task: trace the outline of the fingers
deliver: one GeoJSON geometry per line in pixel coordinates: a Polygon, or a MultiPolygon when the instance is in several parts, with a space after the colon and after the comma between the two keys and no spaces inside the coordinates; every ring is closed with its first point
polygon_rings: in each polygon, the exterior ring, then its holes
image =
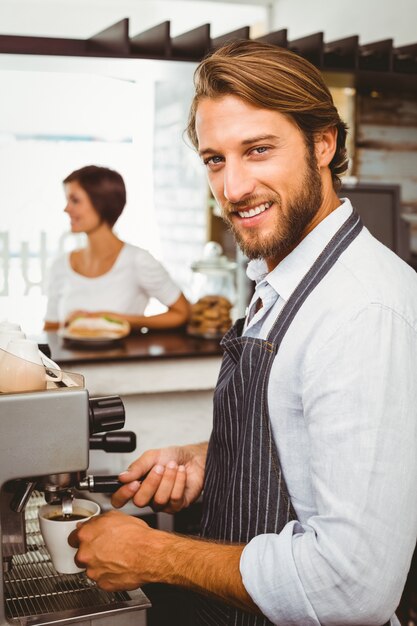
{"type": "Polygon", "coordinates": [[[131,478],[141,473],[133,465],[126,471],[121,473],[119,476],[120,481],[123,482],[130,480],[127,484],[118,489],[112,496],[111,500],[112,504],[115,508],[119,508],[125,505],[130,499],[139,507],[147,506],[158,488],[165,469],[162,465],[155,465],[146,475],[145,481],[133,480],[131,478]],[[139,497],[137,494],[140,492],[139,497]]]}
{"type": "MultiPolygon", "coordinates": [[[[183,505],[186,482],[186,471],[183,465],[179,466],[173,461],[168,463],[162,476],[159,486],[156,490],[151,503],[152,508],[156,511],[160,511],[173,512],[181,509],[183,505]]],[[[135,496],[134,502],[140,497],[140,493],[135,496]]]]}
{"type": "Polygon", "coordinates": [[[78,531],[79,530],[75,529],[69,535],[67,540],[69,545],[74,548],[77,548],[77,550],[79,546],[78,531]]]}
{"type": "MultiPolygon", "coordinates": [[[[155,511],[165,510],[169,512],[173,512],[182,509],[184,502],[184,496],[186,485],[186,471],[183,465],[178,466],[175,461],[169,461],[166,466],[159,464],[154,466],[143,481],[133,481],[125,485],[112,495],[112,504],[117,508],[123,506],[128,500],[132,499],[135,505],[139,507],[144,507],[150,504],[155,511]]],[[[120,475],[121,480],[126,478],[126,472],[120,475]]],[[[137,473],[135,469],[131,469],[129,473],[137,473]]]]}
{"type": "Polygon", "coordinates": [[[142,480],[145,476],[154,466],[158,464],[158,455],[159,451],[149,450],[139,457],[138,459],[131,463],[125,471],[120,473],[119,478],[121,481],[126,483],[135,480],[142,480]]]}
{"type": "MultiPolygon", "coordinates": [[[[153,500],[154,508],[161,510],[169,503],[178,471],[178,466],[176,462],[170,461],[165,468],[163,468],[159,485],[154,493],[153,500]]],[[[144,487],[145,486],[148,481],[145,481],[144,487]]],[[[149,485],[151,484],[149,480],[149,485]]]]}
{"type": "Polygon", "coordinates": [[[133,497],[133,502],[139,507],[145,506],[151,503],[164,480],[166,469],[162,464],[158,464],[151,470],[141,484],[139,489],[133,497]]]}
{"type": "Polygon", "coordinates": [[[184,498],[186,483],[186,471],[184,465],[179,465],[178,470],[173,488],[170,497],[170,512],[176,512],[183,508],[184,504],[184,498]]]}
{"type": "MultiPolygon", "coordinates": [[[[79,530],[88,522],[78,522],[75,529],[69,534],[67,540],[69,545],[74,548],[79,548],[80,543],[79,536],[79,530]]],[[[89,521],[92,522],[91,518],[89,521]]]]}
{"type": "Polygon", "coordinates": [[[119,508],[123,506],[131,499],[138,508],[150,505],[156,510],[165,510],[170,511],[182,509],[187,476],[180,448],[172,448],[149,450],[132,463],[127,470],[119,475],[119,480],[125,484],[112,495],[112,503],[114,507],[119,508]]]}
{"type": "Polygon", "coordinates": [[[139,480],[145,476],[157,462],[157,451],[148,451],[131,464],[127,470],[119,474],[119,481],[127,484],[120,488],[112,495],[111,502],[114,507],[119,508],[125,505],[128,501],[132,499],[140,487],[141,483],[139,480]]]}
{"type": "Polygon", "coordinates": [[[119,488],[116,492],[112,494],[111,501],[112,505],[116,508],[120,508],[125,505],[128,501],[132,499],[137,492],[140,487],[140,482],[135,480],[119,488]]]}

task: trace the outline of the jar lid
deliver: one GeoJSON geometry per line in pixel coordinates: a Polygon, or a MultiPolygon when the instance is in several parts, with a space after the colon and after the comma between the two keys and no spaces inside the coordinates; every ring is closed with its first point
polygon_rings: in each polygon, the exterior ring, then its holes
{"type": "Polygon", "coordinates": [[[212,241],[205,243],[202,258],[199,260],[191,264],[191,269],[196,272],[205,272],[230,271],[235,269],[237,265],[236,262],[229,260],[223,253],[222,247],[219,243],[212,241]]]}

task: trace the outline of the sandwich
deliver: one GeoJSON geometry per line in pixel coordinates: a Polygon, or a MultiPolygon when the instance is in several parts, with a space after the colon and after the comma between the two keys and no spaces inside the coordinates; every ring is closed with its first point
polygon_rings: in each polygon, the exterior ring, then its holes
{"type": "Polygon", "coordinates": [[[110,316],[87,316],[89,317],[80,316],[71,321],[66,330],[68,336],[76,338],[95,338],[116,339],[124,337],[130,333],[130,324],[126,321],[113,318],[110,316]]]}

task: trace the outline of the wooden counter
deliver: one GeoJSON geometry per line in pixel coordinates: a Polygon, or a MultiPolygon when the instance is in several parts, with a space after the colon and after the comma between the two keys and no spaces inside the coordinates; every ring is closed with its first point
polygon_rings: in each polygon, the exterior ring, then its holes
{"type": "Polygon", "coordinates": [[[67,364],[82,363],[99,363],[111,361],[123,361],[188,358],[212,356],[221,356],[221,349],[218,340],[210,340],[191,337],[182,330],[155,332],[150,331],[145,334],[136,334],[119,341],[96,348],[93,343],[74,343],[62,338],[55,332],[44,333],[34,338],[40,343],[47,343],[51,351],[51,358],[55,361],[64,369],[67,364]]]}

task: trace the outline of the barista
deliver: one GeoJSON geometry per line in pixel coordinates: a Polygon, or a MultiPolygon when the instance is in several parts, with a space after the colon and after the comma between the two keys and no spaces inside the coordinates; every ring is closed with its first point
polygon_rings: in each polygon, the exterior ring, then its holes
{"type": "Polygon", "coordinates": [[[65,212],[69,215],[72,233],[84,232],[87,236],[87,246],[61,256],[52,265],[49,278],[48,299],[44,330],[55,330],[79,316],[107,316],[129,322],[134,330],[145,326],[151,329],[161,329],[179,327],[187,321],[189,313],[188,302],[166,270],[148,251],[120,240],[113,231],[113,227],[123,210],[126,200],[126,192],[123,179],[119,173],[108,168],[89,165],[73,172],[63,180],[67,202],[65,212]],[[165,313],[145,317],[144,312],[151,296],[157,299],[168,308],[165,313]]]}

